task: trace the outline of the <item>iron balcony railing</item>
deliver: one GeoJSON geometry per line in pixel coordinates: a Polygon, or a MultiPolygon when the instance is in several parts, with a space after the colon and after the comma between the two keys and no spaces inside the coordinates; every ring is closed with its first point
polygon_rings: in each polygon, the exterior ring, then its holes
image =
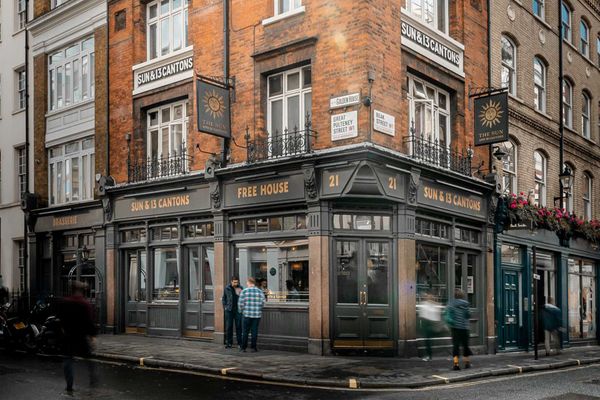
{"type": "Polygon", "coordinates": [[[317,132],[311,129],[311,121],[307,116],[304,129],[299,129],[296,127],[292,130],[285,129],[282,133],[276,130],[273,134],[267,132],[264,138],[262,137],[251,139],[247,129],[245,136],[247,153],[247,163],[253,163],[266,160],[295,156],[312,152],[314,147],[314,142],[317,136],[317,132]]]}
{"type": "Polygon", "coordinates": [[[470,146],[465,150],[452,149],[444,143],[425,135],[416,132],[413,126],[410,130],[410,136],[404,141],[407,143],[409,154],[411,158],[427,164],[459,173],[466,176],[472,176],[472,161],[474,152],[470,146]]]}
{"type": "Polygon", "coordinates": [[[172,177],[183,175],[189,173],[189,168],[193,158],[189,156],[185,145],[182,145],[179,150],[169,153],[165,156],[154,157],[150,157],[139,159],[134,159],[128,158],[127,162],[128,172],[128,183],[141,182],[159,178],[172,177]]]}

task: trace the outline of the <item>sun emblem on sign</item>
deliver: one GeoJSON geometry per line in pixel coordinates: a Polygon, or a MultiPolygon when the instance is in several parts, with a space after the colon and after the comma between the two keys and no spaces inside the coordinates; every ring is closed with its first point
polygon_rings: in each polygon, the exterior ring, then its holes
{"type": "Polygon", "coordinates": [[[484,105],[479,115],[480,121],[483,126],[490,128],[494,126],[499,123],[502,116],[504,112],[501,108],[500,102],[496,102],[489,100],[487,104],[484,105]]]}
{"type": "Polygon", "coordinates": [[[206,113],[211,115],[213,119],[221,118],[225,109],[225,105],[224,103],[223,96],[219,95],[215,90],[211,90],[206,92],[203,99],[204,108],[206,113]]]}

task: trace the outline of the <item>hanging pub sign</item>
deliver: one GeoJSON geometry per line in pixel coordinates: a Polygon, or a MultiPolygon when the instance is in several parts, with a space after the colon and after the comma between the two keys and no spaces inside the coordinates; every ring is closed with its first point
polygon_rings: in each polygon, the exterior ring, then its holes
{"type": "Polygon", "coordinates": [[[228,87],[224,87],[206,79],[197,79],[197,104],[198,126],[198,131],[216,135],[225,138],[231,138],[230,125],[230,93],[228,87]]]}
{"type": "Polygon", "coordinates": [[[474,103],[474,138],[475,146],[486,145],[507,141],[509,140],[508,123],[508,93],[504,92],[499,94],[475,98],[474,103]]]}

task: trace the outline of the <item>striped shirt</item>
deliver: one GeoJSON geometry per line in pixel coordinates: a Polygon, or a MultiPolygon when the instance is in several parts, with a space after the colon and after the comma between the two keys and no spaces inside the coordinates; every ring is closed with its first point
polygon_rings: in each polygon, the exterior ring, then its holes
{"type": "Polygon", "coordinates": [[[265,298],[263,292],[259,289],[255,287],[248,287],[243,290],[240,295],[238,302],[238,307],[244,317],[251,318],[261,318],[262,314],[262,309],[265,302],[265,298]]]}

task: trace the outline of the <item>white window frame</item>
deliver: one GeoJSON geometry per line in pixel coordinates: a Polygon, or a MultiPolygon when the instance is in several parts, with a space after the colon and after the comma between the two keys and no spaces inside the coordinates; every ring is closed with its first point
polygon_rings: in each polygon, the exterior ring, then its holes
{"type": "Polygon", "coordinates": [[[48,111],[50,112],[58,110],[85,102],[93,100],[95,93],[95,43],[93,35],[76,42],[72,43],[58,51],[51,53],[48,58],[48,111]],[[78,71],[78,76],[75,80],[76,67],[78,71]],[[67,68],[69,71],[69,80],[67,80],[67,68]],[[74,54],[66,55],[73,52],[74,54]]]}
{"type": "Polygon", "coordinates": [[[16,174],[17,179],[16,180],[17,189],[15,194],[16,196],[16,201],[20,201],[23,193],[27,191],[26,168],[26,150],[25,146],[20,146],[15,149],[15,160],[16,164],[15,168],[16,174]]]}
{"type": "Polygon", "coordinates": [[[189,15],[188,6],[189,0],[156,0],[146,4],[146,35],[147,61],[156,60],[167,57],[174,52],[189,48],[188,25],[189,15]],[[173,31],[174,23],[174,19],[181,16],[181,26],[179,34],[181,42],[179,47],[175,48],[173,31]],[[169,49],[162,55],[162,45],[163,23],[168,23],[169,49]],[[150,34],[152,26],[156,26],[156,33],[155,54],[153,57],[151,46],[150,34]],[[168,2],[169,6],[169,10],[165,13],[161,15],[161,3],[168,2]],[[151,18],[151,9],[156,6],[156,16],[151,18]],[[178,2],[180,5],[174,8],[174,2],[178,2]]]}
{"type": "MultiPolygon", "coordinates": [[[[431,121],[429,121],[433,129],[433,132],[415,132],[415,136],[419,136],[437,143],[441,145],[443,143],[446,148],[450,149],[450,140],[451,136],[450,131],[451,124],[450,103],[451,99],[449,93],[425,81],[409,75],[408,80],[409,88],[407,97],[409,101],[409,129],[411,128],[416,116],[416,105],[425,103],[425,107],[431,107],[431,121]],[[440,138],[440,116],[446,117],[446,138],[440,138]],[[446,107],[442,109],[439,105],[440,94],[446,96],[446,107]],[[419,95],[418,85],[423,87],[425,97],[419,95]],[[429,93],[434,90],[434,99],[429,98],[429,93]]],[[[412,135],[409,130],[409,137],[412,135]]]]}
{"type": "Polygon", "coordinates": [[[55,205],[88,201],[94,199],[95,171],[95,139],[91,136],[82,139],[61,144],[48,149],[48,183],[49,201],[50,205],[55,205]],[[72,180],[72,161],[77,158],[78,166],[78,178],[79,186],[77,199],[73,199],[72,180]],[[67,154],[66,150],[69,145],[78,144],[77,150],[67,154]],[[58,175],[59,166],[61,169],[61,184],[59,188],[58,175]],[[83,149],[84,142],[89,144],[91,139],[91,146],[83,149]],[[54,155],[52,154],[60,148],[60,154],[54,155]],[[66,170],[70,167],[70,171],[66,170]]]}
{"type": "Polygon", "coordinates": [[[569,6],[565,2],[561,2],[562,6],[561,13],[561,20],[562,32],[563,40],[565,40],[572,44],[572,40],[573,36],[572,31],[572,11],[569,6]],[[566,12],[567,18],[566,22],[564,18],[566,12]]]}
{"type": "Polygon", "coordinates": [[[502,34],[501,41],[501,86],[508,88],[508,92],[513,95],[516,95],[517,90],[517,47],[514,41],[508,37],[502,34]],[[504,58],[503,54],[504,44],[504,40],[511,46],[512,50],[512,65],[509,64],[504,58]],[[504,70],[508,70],[508,81],[504,82],[503,76],[504,74],[504,70]]]}
{"type": "Polygon", "coordinates": [[[287,15],[297,13],[302,7],[302,0],[274,0],[274,16],[283,17],[287,15]],[[282,10],[281,5],[285,5],[283,4],[287,5],[287,11],[284,6],[282,10]]]}
{"type": "Polygon", "coordinates": [[[589,58],[590,41],[589,36],[590,32],[590,28],[585,20],[581,19],[579,32],[580,38],[580,43],[579,50],[584,56],[589,58]]]}
{"type": "Polygon", "coordinates": [[[596,43],[597,57],[597,66],[600,67],[600,35],[599,36],[598,34],[596,43]]]}
{"type": "Polygon", "coordinates": [[[24,67],[21,67],[15,70],[16,77],[15,82],[15,88],[16,92],[15,95],[15,99],[16,111],[24,110],[26,106],[26,73],[24,67]]]}
{"type": "MultiPolygon", "coordinates": [[[[149,161],[155,162],[158,168],[162,167],[160,160],[169,159],[167,158],[181,156],[183,149],[187,149],[188,118],[187,111],[188,100],[184,100],[171,103],[148,110],[146,116],[147,122],[146,126],[147,138],[147,157],[149,161]],[[181,125],[181,140],[180,149],[176,148],[175,131],[175,126],[181,125]],[[153,155],[152,148],[152,133],[156,131],[157,145],[156,155],[153,155]],[[168,148],[166,153],[163,148],[163,135],[166,128],[168,136],[168,148]],[[176,107],[182,107],[182,112],[181,118],[173,119],[176,107]],[[169,121],[163,122],[163,112],[169,109],[169,121]],[[157,120],[156,124],[152,125],[151,116],[153,113],[157,113],[157,120]]],[[[182,173],[188,170],[187,160],[182,160],[184,164],[182,173]]],[[[161,176],[165,174],[160,171],[155,171],[155,174],[148,174],[161,176]]]]}
{"type": "Polygon", "coordinates": [[[538,17],[543,20],[545,20],[545,0],[533,0],[533,13],[538,17]],[[536,3],[538,8],[539,13],[536,13],[536,3]]]}
{"type": "MultiPolygon", "coordinates": [[[[282,156],[288,154],[288,149],[285,147],[287,135],[299,132],[303,132],[305,128],[305,119],[312,116],[312,66],[308,65],[269,75],[267,78],[267,129],[269,137],[272,143],[275,138],[280,138],[282,147],[275,151],[274,146],[269,146],[270,156],[282,156]],[[299,127],[287,127],[288,115],[288,99],[299,96],[299,108],[298,113],[299,117],[299,127]],[[282,114],[281,118],[283,131],[276,135],[272,127],[273,103],[282,101],[282,114]],[[280,94],[270,95],[271,89],[271,79],[281,75],[282,81],[282,90],[280,94]],[[299,73],[299,81],[297,89],[288,89],[288,76],[299,73]],[[310,84],[304,88],[304,78],[307,70],[310,70],[311,78],[310,84]],[[310,95],[310,100],[311,106],[307,109],[305,102],[307,95],[310,95]]],[[[293,153],[297,152],[296,148],[293,153]]]]}
{"type": "Polygon", "coordinates": [[[504,158],[502,164],[503,175],[502,186],[503,193],[509,195],[517,192],[517,178],[518,156],[517,145],[514,141],[510,140],[505,146],[505,150],[507,153],[507,157],[504,158]],[[512,169],[509,162],[512,157],[512,169]]]}
{"type": "Polygon", "coordinates": [[[587,93],[584,90],[582,93],[582,103],[581,126],[581,130],[582,136],[587,139],[590,139],[591,131],[591,99],[587,93]]]}
{"type": "Polygon", "coordinates": [[[570,129],[572,129],[573,125],[573,88],[571,83],[566,79],[564,79],[563,82],[562,98],[563,104],[563,121],[564,125],[570,129]]]}
{"type": "Polygon", "coordinates": [[[584,190],[582,196],[583,200],[584,212],[584,220],[592,220],[592,203],[593,191],[592,193],[593,185],[593,179],[589,173],[585,172],[584,175],[584,180],[585,188],[587,192],[584,190]]]}
{"type": "Polygon", "coordinates": [[[15,8],[16,14],[16,18],[15,23],[16,27],[15,31],[19,31],[25,29],[25,27],[27,23],[26,6],[26,1],[28,0],[14,0],[16,1],[15,8]]]}
{"type": "Polygon", "coordinates": [[[22,293],[26,290],[25,273],[25,262],[24,264],[25,256],[25,249],[23,240],[16,240],[13,242],[15,246],[14,254],[16,259],[15,264],[19,272],[19,289],[22,293]]]}
{"type": "Polygon", "coordinates": [[[546,84],[547,78],[546,67],[545,63],[538,57],[534,57],[534,104],[537,110],[541,112],[546,112],[546,84]],[[541,82],[537,81],[538,74],[536,72],[536,67],[538,64],[541,69],[541,77],[540,75],[541,82]]]}
{"type": "Polygon", "coordinates": [[[415,19],[437,31],[441,32],[445,35],[448,35],[449,23],[449,0],[432,0],[429,5],[433,7],[431,14],[432,20],[428,21],[426,13],[424,12],[426,4],[429,0],[406,0],[406,9],[415,19]],[[444,25],[440,30],[439,21],[439,12],[440,14],[439,6],[440,2],[444,4],[444,9],[442,19],[444,25]]]}
{"type": "Polygon", "coordinates": [[[534,203],[540,206],[546,206],[546,202],[547,172],[547,160],[545,156],[539,151],[534,151],[534,183],[535,181],[534,190],[534,203]],[[542,174],[541,178],[538,178],[537,171],[537,163],[536,156],[540,157],[542,169],[542,174]],[[536,194],[536,188],[538,189],[536,194]],[[535,197],[537,194],[537,200],[535,197]]]}
{"type": "Polygon", "coordinates": [[[52,0],[51,8],[53,9],[61,5],[62,4],[66,3],[69,0],[52,0]]]}

